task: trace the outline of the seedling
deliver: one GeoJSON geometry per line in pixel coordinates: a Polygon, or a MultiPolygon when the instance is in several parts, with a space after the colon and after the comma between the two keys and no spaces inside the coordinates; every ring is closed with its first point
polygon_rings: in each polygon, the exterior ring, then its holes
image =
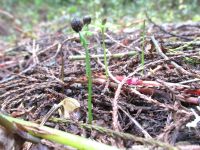
{"type": "Polygon", "coordinates": [[[88,24],[87,25],[92,21],[88,18],[86,19],[83,25],[83,22],[78,18],[74,18],[71,22],[71,26],[73,30],[79,34],[79,36],[81,43],[85,50],[86,58],[85,57],[86,67],[86,72],[88,83],[88,121],[91,125],[93,119],[92,112],[92,76],[91,69],[90,58],[90,54],[88,48],[88,43],[85,37],[81,34],[81,30],[82,30],[84,24],[88,24]]]}
{"type": "MultiPolygon", "coordinates": [[[[142,30],[142,47],[141,60],[141,64],[143,67],[145,62],[144,57],[144,53],[145,49],[144,51],[145,47],[145,20],[143,21],[142,30]]],[[[142,74],[144,74],[144,68],[142,71],[142,74]]]]}
{"type": "Polygon", "coordinates": [[[83,34],[84,32],[84,36],[86,39],[89,35],[93,34],[89,31],[89,28],[88,27],[91,22],[91,17],[89,16],[85,16],[84,18],[83,16],[83,21],[84,27],[82,33],[83,34]]]}
{"type": "Polygon", "coordinates": [[[85,25],[89,25],[91,22],[91,17],[90,16],[87,16],[83,17],[83,24],[85,25]]]}
{"type": "Polygon", "coordinates": [[[105,68],[106,78],[108,78],[108,69],[107,56],[106,57],[107,53],[105,43],[105,34],[106,26],[105,25],[107,20],[105,19],[103,19],[102,22],[101,26],[99,27],[101,27],[102,39],[102,45],[104,52],[104,62],[105,68]]]}

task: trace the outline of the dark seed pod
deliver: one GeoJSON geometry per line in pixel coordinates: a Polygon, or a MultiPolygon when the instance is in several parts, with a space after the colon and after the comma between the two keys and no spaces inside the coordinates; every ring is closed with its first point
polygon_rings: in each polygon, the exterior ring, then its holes
{"type": "Polygon", "coordinates": [[[105,25],[107,21],[107,19],[105,17],[102,21],[102,25],[105,25]]]}
{"type": "Polygon", "coordinates": [[[84,25],[87,25],[91,23],[91,17],[89,16],[85,16],[84,18],[83,16],[83,21],[84,25]]]}
{"type": "Polygon", "coordinates": [[[71,26],[74,31],[78,33],[79,32],[81,31],[83,26],[83,22],[78,18],[73,18],[71,22],[71,26]]]}

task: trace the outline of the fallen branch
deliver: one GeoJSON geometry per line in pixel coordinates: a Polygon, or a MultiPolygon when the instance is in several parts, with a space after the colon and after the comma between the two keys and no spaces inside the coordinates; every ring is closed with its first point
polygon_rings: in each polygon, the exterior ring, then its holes
{"type": "Polygon", "coordinates": [[[144,134],[145,138],[152,138],[148,132],[141,126],[139,122],[135,119],[127,112],[121,107],[119,105],[119,109],[123,111],[130,119],[137,127],[140,131],[141,132],[144,134]]]}
{"type": "MultiPolygon", "coordinates": [[[[126,56],[132,56],[137,54],[137,52],[136,51],[133,51],[129,52],[122,53],[112,54],[108,54],[105,56],[112,58],[120,58],[126,56]]],[[[84,60],[85,59],[85,55],[77,55],[73,56],[69,56],[69,58],[68,56],[69,60],[84,60]]],[[[98,54],[100,55],[93,55],[89,56],[93,59],[96,58],[104,58],[104,55],[102,54],[98,54]]]]}

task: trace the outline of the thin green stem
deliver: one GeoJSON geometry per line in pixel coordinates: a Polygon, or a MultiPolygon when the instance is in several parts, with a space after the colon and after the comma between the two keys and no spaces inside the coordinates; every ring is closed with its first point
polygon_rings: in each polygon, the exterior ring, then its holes
{"type": "Polygon", "coordinates": [[[102,45],[104,52],[104,61],[105,69],[106,77],[108,80],[108,69],[107,56],[106,57],[107,53],[105,43],[105,25],[102,25],[101,29],[102,31],[102,41],[103,41],[102,45]]]}
{"type": "MultiPolygon", "coordinates": [[[[142,47],[141,60],[141,65],[144,66],[145,61],[144,54],[145,40],[145,19],[143,22],[142,31],[143,29],[142,38],[142,47]]],[[[142,71],[142,74],[144,74],[144,68],[142,71]]]]}
{"type": "Polygon", "coordinates": [[[86,52],[85,55],[86,53],[86,60],[85,58],[86,64],[86,73],[88,81],[88,123],[90,123],[91,124],[93,119],[92,110],[92,77],[91,68],[90,59],[90,55],[89,50],[87,45],[88,45],[87,41],[81,33],[79,31],[79,36],[82,44],[86,52]]]}

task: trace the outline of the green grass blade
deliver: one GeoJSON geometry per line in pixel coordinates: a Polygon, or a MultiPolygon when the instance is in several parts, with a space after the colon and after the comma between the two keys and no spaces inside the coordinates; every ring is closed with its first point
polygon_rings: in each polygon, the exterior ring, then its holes
{"type": "Polygon", "coordinates": [[[90,58],[90,54],[87,46],[87,42],[85,38],[82,36],[80,32],[79,31],[79,36],[82,44],[85,50],[86,57],[85,62],[86,60],[86,73],[88,81],[88,123],[90,123],[91,124],[93,119],[92,110],[92,76],[91,69],[90,58]]]}

